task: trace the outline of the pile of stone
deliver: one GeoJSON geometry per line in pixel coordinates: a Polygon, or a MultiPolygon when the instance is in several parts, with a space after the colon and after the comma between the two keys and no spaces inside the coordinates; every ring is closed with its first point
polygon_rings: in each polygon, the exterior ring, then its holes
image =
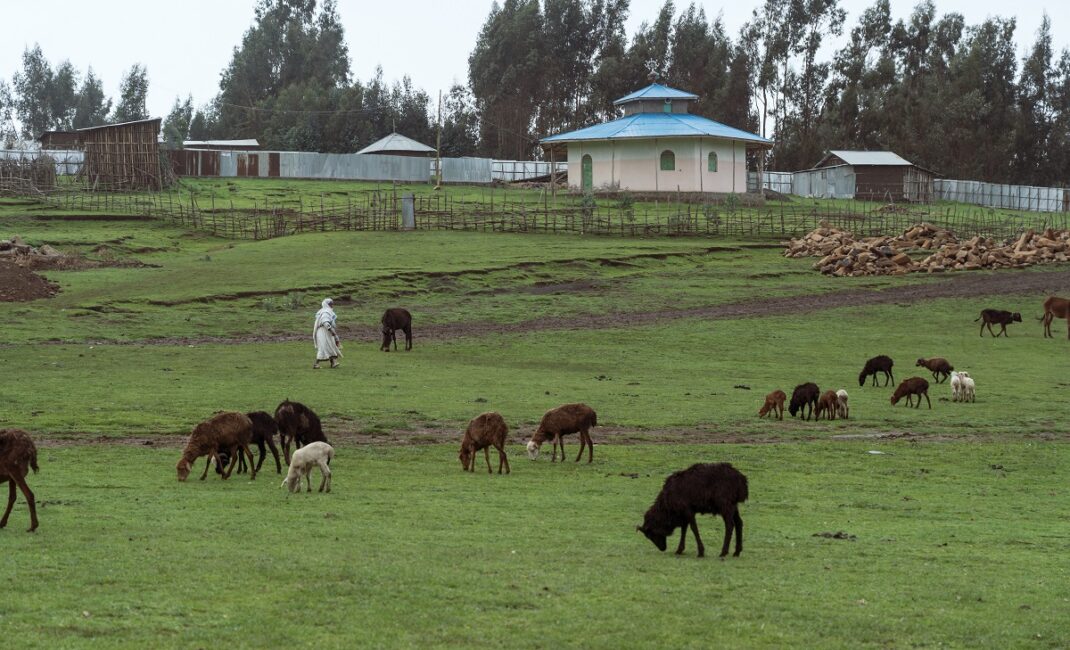
{"type": "Polygon", "coordinates": [[[6,260],[24,266],[31,262],[33,258],[60,258],[64,255],[52,246],[46,245],[36,248],[29,245],[16,234],[13,238],[0,240],[0,260],[6,260]]]}
{"type": "Polygon", "coordinates": [[[1039,235],[1032,228],[1011,242],[998,242],[990,238],[975,237],[964,242],[946,245],[920,262],[918,270],[931,273],[958,270],[994,269],[1007,268],[1022,268],[1034,265],[1067,262],[1070,251],[1070,231],[1056,231],[1049,228],[1039,235]]]}
{"type": "Polygon", "coordinates": [[[990,238],[977,237],[961,242],[950,231],[925,223],[915,225],[898,237],[874,237],[857,239],[848,231],[830,227],[825,221],[819,227],[804,237],[788,242],[784,255],[791,258],[822,257],[812,267],[824,274],[840,276],[897,275],[915,272],[938,273],[948,271],[1011,268],[1020,268],[1038,264],[1066,262],[1070,253],[1070,231],[1056,231],[1049,229],[1038,235],[1032,229],[1011,242],[1000,242],[990,238]],[[926,250],[931,254],[922,259],[918,259],[926,250]]]}

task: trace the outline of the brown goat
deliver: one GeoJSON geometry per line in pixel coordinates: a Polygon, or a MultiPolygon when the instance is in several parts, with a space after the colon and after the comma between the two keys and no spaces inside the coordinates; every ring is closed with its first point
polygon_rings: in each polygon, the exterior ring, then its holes
{"type": "Polygon", "coordinates": [[[725,527],[725,534],[720,557],[726,557],[734,528],[736,535],[736,540],[734,556],[739,556],[742,549],[743,523],[737,506],[748,499],[748,482],[746,477],[729,463],[694,464],[687,469],[671,474],[666,480],[654,503],[645,513],[643,525],[637,527],[659,550],[665,551],[667,547],[667,537],[680,527],[681,533],[676,555],[681,555],[684,551],[687,527],[691,528],[697,543],[699,557],[704,557],[704,548],[694,515],[707,513],[722,516],[725,527]]]}
{"type": "Polygon", "coordinates": [[[815,421],[820,419],[823,412],[827,420],[834,420],[838,411],[838,400],[836,392],[831,390],[827,390],[819,397],[815,414],[815,421]]]}
{"type": "Polygon", "coordinates": [[[991,336],[993,333],[991,326],[994,323],[1001,326],[1001,330],[999,334],[994,334],[994,337],[1003,336],[1008,337],[1006,326],[1014,322],[1022,322],[1021,314],[1018,312],[1011,312],[1003,310],[989,309],[985,309],[981,311],[979,318],[973,322],[982,321],[980,332],[982,338],[986,325],[991,336]]]}
{"type": "Polygon", "coordinates": [[[917,377],[912,377],[901,382],[890,399],[892,406],[896,405],[898,401],[904,397],[907,397],[907,406],[915,405],[915,408],[920,407],[920,401],[922,396],[924,396],[928,404],[929,409],[931,409],[931,402],[927,393],[929,386],[928,381],[923,378],[917,377]],[[917,395],[917,405],[913,404],[913,397],[917,395]]]}
{"type": "Polygon", "coordinates": [[[410,312],[402,308],[388,308],[381,318],[382,345],[380,349],[389,353],[391,341],[395,351],[397,350],[396,331],[401,330],[405,335],[406,342],[405,349],[410,351],[413,346],[413,338],[411,326],[412,320],[410,312]]]}
{"type": "Polygon", "coordinates": [[[1042,318],[1045,338],[1054,338],[1051,331],[1051,327],[1052,323],[1055,318],[1066,319],[1068,327],[1068,339],[1070,339],[1070,300],[1053,296],[1046,299],[1043,306],[1044,310],[1044,314],[1042,318]]]}
{"type": "Polygon", "coordinates": [[[278,405],[274,415],[277,425],[286,463],[290,464],[290,442],[294,444],[295,450],[311,442],[328,442],[323,432],[319,417],[309,407],[297,402],[292,402],[287,399],[278,405]]]}
{"type": "MultiPolygon", "coordinates": [[[[255,480],[256,472],[255,462],[249,446],[253,431],[253,424],[249,417],[243,413],[235,412],[219,412],[209,419],[197,425],[193,430],[181,457],[176,466],[179,481],[185,481],[191,472],[193,464],[200,456],[208,455],[214,458],[217,465],[221,464],[219,456],[220,451],[226,451],[230,460],[228,468],[222,475],[223,480],[229,478],[237,460],[237,454],[243,451],[247,456],[251,469],[251,479],[255,480]]],[[[206,462],[205,470],[200,479],[204,480],[207,476],[209,466],[206,462]]]]}
{"type": "Polygon", "coordinates": [[[759,417],[763,417],[771,411],[778,419],[783,420],[784,403],[787,398],[786,394],[779,389],[768,394],[765,398],[765,402],[758,413],[759,417]]]}
{"type": "Polygon", "coordinates": [[[29,508],[31,525],[27,532],[35,531],[39,524],[36,512],[35,496],[25,480],[31,468],[35,474],[38,470],[36,446],[27,432],[16,429],[0,429],[0,483],[9,482],[9,496],[7,506],[0,522],[0,528],[5,528],[16,499],[16,485],[21,490],[29,508]]]}
{"type": "Polygon", "coordinates": [[[464,434],[459,455],[464,470],[474,472],[476,454],[480,449],[484,449],[488,473],[492,473],[489,457],[489,448],[493,446],[499,452],[499,469],[497,473],[501,474],[503,465],[506,473],[510,473],[508,458],[504,450],[504,446],[508,432],[507,424],[498,412],[487,412],[476,417],[471,420],[464,434]]]}
{"type": "Polygon", "coordinates": [[[937,383],[941,383],[947,380],[954,368],[946,359],[937,357],[927,359],[919,358],[916,363],[916,367],[924,367],[930,370],[937,383]]]}
{"type": "Polygon", "coordinates": [[[552,462],[556,462],[557,448],[560,444],[562,461],[566,460],[562,435],[579,432],[581,445],[576,461],[579,462],[586,444],[589,454],[589,463],[593,462],[593,443],[589,434],[589,429],[597,424],[597,415],[592,408],[582,403],[564,404],[545,413],[536,431],[527,445],[528,456],[534,461],[537,457],[542,443],[552,438],[554,446],[552,462]]]}

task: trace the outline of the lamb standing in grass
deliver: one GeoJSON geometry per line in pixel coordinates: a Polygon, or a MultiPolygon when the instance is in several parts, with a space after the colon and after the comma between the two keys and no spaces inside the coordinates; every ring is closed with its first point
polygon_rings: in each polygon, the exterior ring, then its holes
{"type": "Polygon", "coordinates": [[[305,477],[307,485],[307,491],[311,492],[310,474],[314,466],[318,465],[323,478],[319,488],[319,492],[331,492],[331,472],[329,464],[334,454],[333,447],[324,442],[317,441],[308,444],[293,453],[287,475],[282,484],[292,493],[300,492],[300,479],[305,477]]]}
{"type": "Polygon", "coordinates": [[[975,402],[975,382],[967,373],[961,373],[960,380],[961,378],[962,384],[960,395],[960,401],[965,402],[975,402]]]}
{"type": "Polygon", "coordinates": [[[848,398],[848,394],[845,389],[841,389],[835,392],[837,401],[836,410],[837,417],[840,417],[847,420],[849,416],[848,398]]]}

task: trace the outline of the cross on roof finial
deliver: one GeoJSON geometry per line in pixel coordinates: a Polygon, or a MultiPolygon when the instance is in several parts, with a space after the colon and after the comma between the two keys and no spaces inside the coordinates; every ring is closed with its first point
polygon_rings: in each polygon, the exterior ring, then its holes
{"type": "Polygon", "coordinates": [[[648,77],[652,83],[657,83],[661,75],[660,74],[658,69],[658,65],[656,61],[651,59],[645,62],[645,66],[648,72],[648,77]]]}

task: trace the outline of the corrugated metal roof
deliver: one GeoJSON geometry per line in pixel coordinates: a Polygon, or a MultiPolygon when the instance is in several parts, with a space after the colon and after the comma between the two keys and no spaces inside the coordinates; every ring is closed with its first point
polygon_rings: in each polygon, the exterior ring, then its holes
{"type": "Polygon", "coordinates": [[[359,154],[365,154],[380,153],[386,151],[401,151],[421,153],[434,153],[435,149],[398,133],[392,133],[387,136],[357,152],[359,154]]]}
{"type": "Polygon", "coordinates": [[[697,95],[655,83],[647,87],[632,93],[614,101],[614,105],[619,105],[630,102],[639,100],[678,99],[688,99],[693,100],[698,99],[697,95]]]}
{"type": "Polygon", "coordinates": [[[636,113],[605,123],[541,139],[544,143],[665,137],[689,137],[704,136],[759,143],[772,145],[771,141],[762,137],[697,115],[666,113],[636,113]]]}
{"type": "Polygon", "coordinates": [[[831,155],[838,157],[849,165],[892,166],[908,166],[913,164],[891,151],[864,151],[842,150],[830,150],[826,156],[817,164],[820,165],[831,155]]]}
{"type": "Polygon", "coordinates": [[[183,147],[187,148],[203,146],[216,146],[221,147],[244,146],[259,146],[257,139],[240,139],[238,140],[205,140],[201,141],[189,140],[183,142],[183,147]]]}
{"type": "Polygon", "coordinates": [[[75,130],[78,132],[91,131],[109,128],[123,127],[131,125],[163,121],[159,118],[146,118],[148,119],[137,120],[120,123],[108,124],[82,128],[75,130]]]}

